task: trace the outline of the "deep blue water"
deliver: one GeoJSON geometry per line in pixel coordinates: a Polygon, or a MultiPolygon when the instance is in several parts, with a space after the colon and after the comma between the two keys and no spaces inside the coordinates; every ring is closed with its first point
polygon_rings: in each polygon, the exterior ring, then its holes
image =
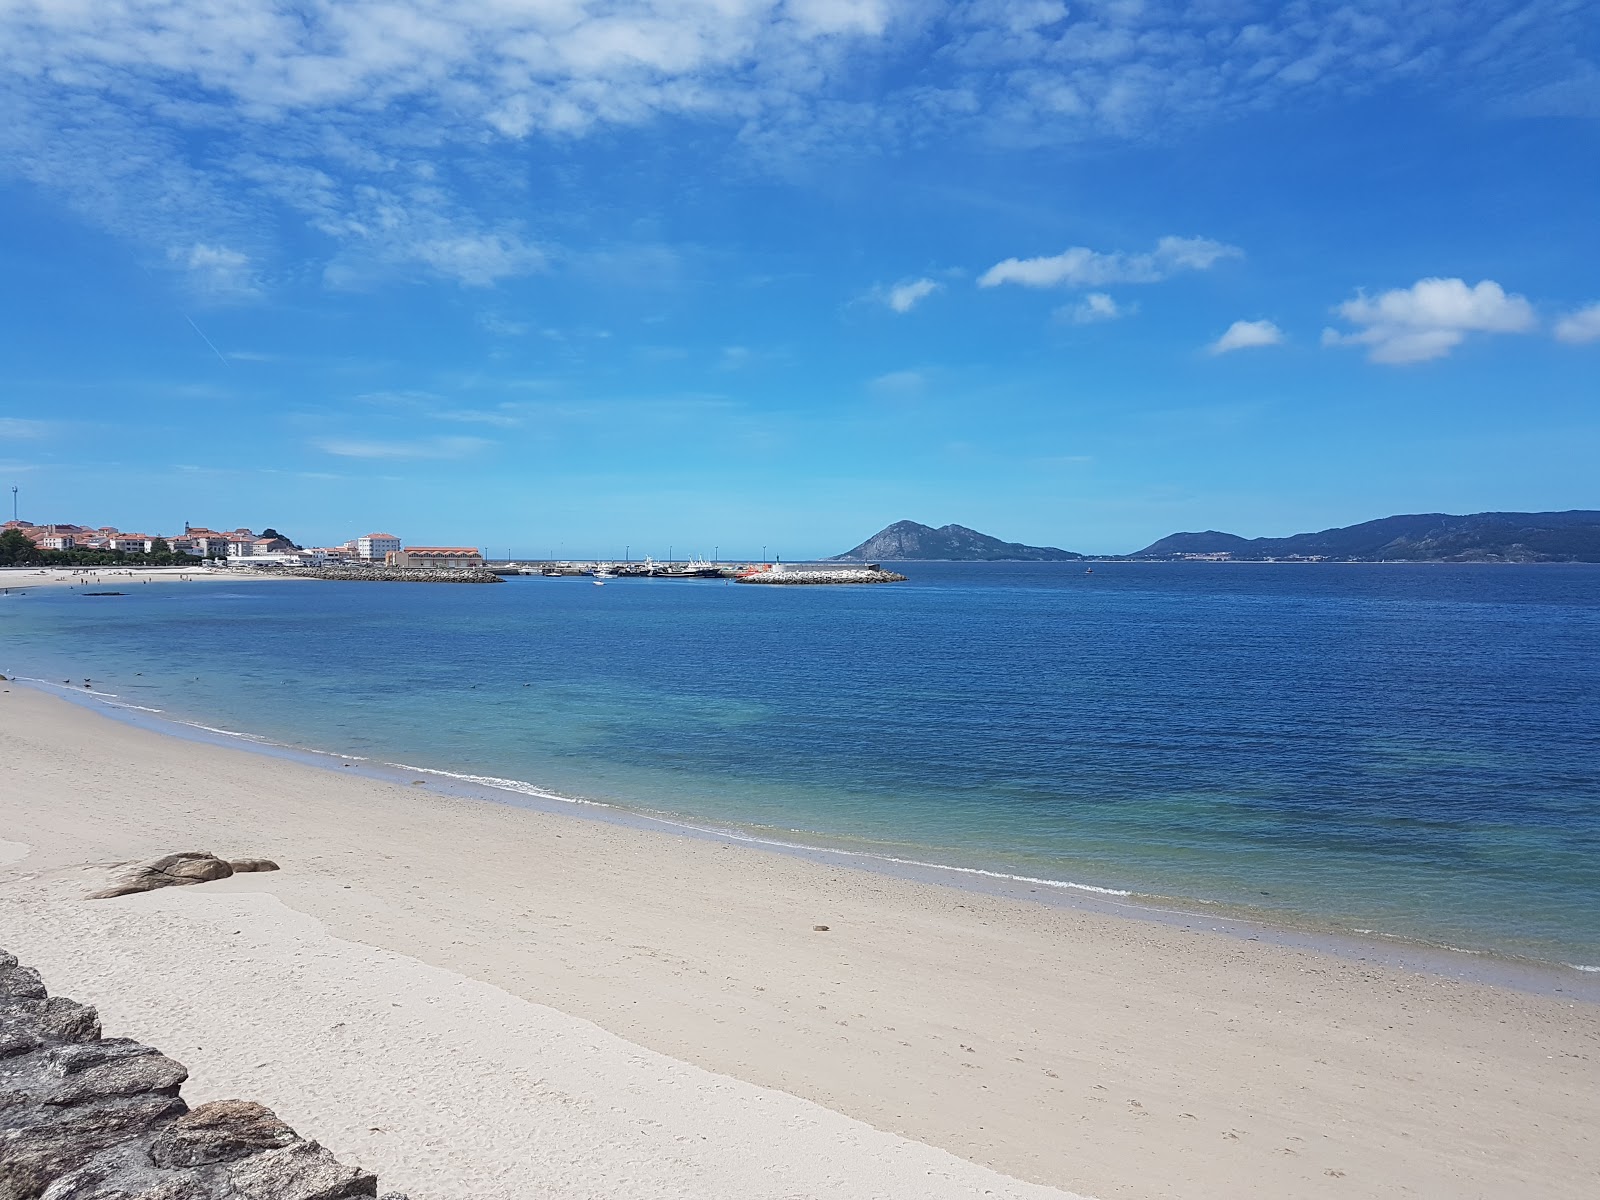
{"type": "Polygon", "coordinates": [[[1600,567],[1141,565],[912,564],[910,584],[857,588],[768,588],[700,582],[515,579],[499,586],[272,583],[127,586],[128,596],[93,598],[62,590],[0,599],[0,672],[81,681],[172,715],[299,745],[469,774],[521,780],[560,793],[926,860],[1265,910],[1281,917],[1576,964],[1600,965],[1600,567]]]}

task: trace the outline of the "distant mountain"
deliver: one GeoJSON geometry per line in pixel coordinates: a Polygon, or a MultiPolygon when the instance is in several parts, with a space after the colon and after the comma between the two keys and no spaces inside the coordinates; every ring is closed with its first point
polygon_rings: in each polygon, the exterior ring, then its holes
{"type": "Polygon", "coordinates": [[[1527,562],[1569,561],[1600,562],[1600,511],[1574,510],[1563,512],[1529,513],[1495,512],[1465,515],[1433,514],[1399,515],[1349,526],[1279,538],[1248,539],[1215,531],[1172,534],[1129,557],[1137,558],[1168,558],[1177,556],[1222,554],[1238,561],[1296,557],[1365,561],[1444,561],[1527,562]]]}
{"type": "Polygon", "coordinates": [[[899,521],[887,527],[853,549],[834,557],[831,561],[1072,561],[1082,559],[1082,555],[1052,547],[1038,547],[1004,541],[960,525],[948,524],[937,529],[911,521],[899,521]]]}

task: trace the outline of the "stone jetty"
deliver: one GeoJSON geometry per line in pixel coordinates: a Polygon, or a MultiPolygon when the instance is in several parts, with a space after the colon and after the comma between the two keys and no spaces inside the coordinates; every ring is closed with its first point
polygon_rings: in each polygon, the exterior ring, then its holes
{"type": "Polygon", "coordinates": [[[739,576],[737,582],[744,584],[787,585],[828,585],[885,583],[906,581],[907,576],[872,566],[819,569],[763,571],[739,576]]]}
{"type": "MultiPolygon", "coordinates": [[[[181,1064],[132,1039],[103,1037],[95,1008],[48,993],[39,973],[0,949],[0,1200],[125,1200],[135,1197],[169,1200],[347,1200],[378,1195],[376,1176],[339,1162],[326,1148],[302,1137],[261,1104],[239,1100],[212,1101],[191,1110],[178,1094],[188,1072],[181,1064]]],[[[407,1200],[392,1192],[384,1200],[407,1200]]]]}
{"type": "Polygon", "coordinates": [[[294,567],[278,569],[272,573],[301,578],[347,581],[444,583],[503,583],[500,575],[487,569],[465,568],[409,568],[338,566],[320,567],[294,567]]]}

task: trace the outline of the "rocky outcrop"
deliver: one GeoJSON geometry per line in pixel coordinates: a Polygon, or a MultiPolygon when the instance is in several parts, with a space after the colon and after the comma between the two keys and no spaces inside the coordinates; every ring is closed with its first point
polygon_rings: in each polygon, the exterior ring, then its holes
{"type": "Polygon", "coordinates": [[[236,873],[278,870],[277,863],[261,858],[244,858],[231,861],[223,860],[210,852],[177,852],[145,863],[125,865],[109,886],[90,894],[89,899],[101,899],[148,891],[163,887],[189,885],[228,877],[236,873]]]}
{"type": "MultiPolygon", "coordinates": [[[[375,1175],[341,1163],[317,1142],[304,1139],[262,1105],[240,1100],[215,1101],[190,1110],[178,1094],[188,1072],[181,1064],[129,1038],[103,1038],[95,1009],[48,993],[38,973],[0,950],[0,1200],[347,1200],[378,1195],[375,1175]]],[[[385,1200],[406,1200],[393,1193],[385,1200]]]]}

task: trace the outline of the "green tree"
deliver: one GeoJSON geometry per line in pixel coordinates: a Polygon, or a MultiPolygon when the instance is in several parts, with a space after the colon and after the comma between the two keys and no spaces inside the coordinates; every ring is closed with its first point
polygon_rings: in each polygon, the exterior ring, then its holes
{"type": "Polygon", "coordinates": [[[0,533],[0,565],[6,566],[27,564],[41,561],[41,553],[31,539],[27,538],[20,530],[13,528],[0,533]]]}

